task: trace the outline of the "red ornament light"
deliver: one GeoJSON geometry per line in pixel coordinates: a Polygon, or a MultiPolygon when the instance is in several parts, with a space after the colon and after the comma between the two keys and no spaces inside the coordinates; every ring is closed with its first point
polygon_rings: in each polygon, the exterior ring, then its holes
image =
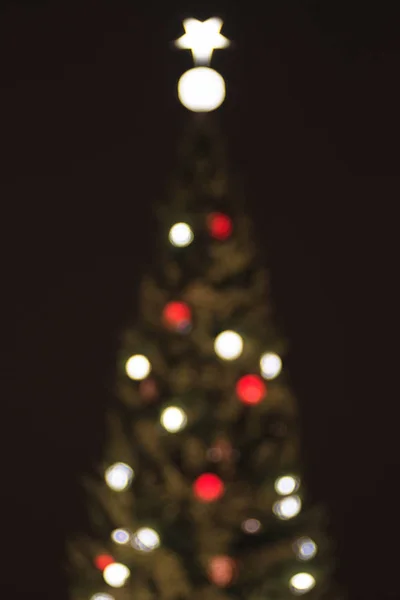
{"type": "Polygon", "coordinates": [[[197,478],[193,485],[193,489],[194,493],[198,500],[205,503],[213,502],[217,500],[223,496],[225,489],[224,483],[222,481],[217,475],[210,473],[205,473],[197,478]]]}
{"type": "Polygon", "coordinates": [[[153,379],[149,378],[142,381],[139,386],[139,392],[142,398],[147,401],[151,402],[157,399],[159,394],[157,383],[153,379]]]}
{"type": "Polygon", "coordinates": [[[104,571],[109,565],[114,563],[115,562],[114,558],[110,555],[106,554],[101,554],[96,557],[94,561],[95,565],[100,571],[104,571]]]}
{"type": "Polygon", "coordinates": [[[253,405],[260,403],[264,398],[267,394],[267,388],[265,383],[261,377],[254,375],[245,375],[237,382],[236,389],[236,393],[238,397],[243,403],[253,405]]]}
{"type": "Polygon", "coordinates": [[[229,585],[232,581],[235,574],[236,568],[236,563],[231,557],[227,556],[215,556],[210,560],[209,567],[209,577],[212,582],[219,587],[225,587],[229,585]]]}
{"type": "Polygon", "coordinates": [[[166,305],[163,311],[163,319],[165,324],[170,328],[174,330],[183,331],[189,327],[191,323],[191,311],[189,307],[186,303],[182,302],[174,301],[176,302],[171,302],[166,305]]]}
{"type": "Polygon", "coordinates": [[[219,240],[225,240],[231,236],[233,228],[232,221],[228,216],[222,213],[211,213],[208,218],[208,226],[211,236],[219,240]]]}

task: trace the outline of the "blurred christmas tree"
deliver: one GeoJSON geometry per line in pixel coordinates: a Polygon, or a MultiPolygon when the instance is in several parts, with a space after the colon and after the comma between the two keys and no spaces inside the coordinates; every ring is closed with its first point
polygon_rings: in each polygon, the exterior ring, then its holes
{"type": "Polygon", "coordinates": [[[285,343],[274,327],[265,269],[257,261],[254,237],[243,202],[227,170],[215,123],[207,113],[193,115],[180,153],[179,170],[168,200],[159,207],[158,258],[153,271],[143,282],[140,293],[141,305],[135,324],[127,329],[122,338],[116,388],[118,400],[110,413],[108,445],[97,475],[85,480],[91,504],[92,533],[86,537],[78,535],[69,546],[73,600],[261,600],[283,599],[306,593],[312,599],[337,598],[332,592],[330,555],[320,510],[310,505],[301,478],[295,404],[283,366],[285,343]]]}

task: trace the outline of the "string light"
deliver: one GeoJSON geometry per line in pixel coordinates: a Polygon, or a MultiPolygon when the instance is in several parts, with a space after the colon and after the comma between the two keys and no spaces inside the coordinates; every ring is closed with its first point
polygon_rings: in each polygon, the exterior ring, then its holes
{"type": "Polygon", "coordinates": [[[296,595],[301,595],[306,593],[314,587],[316,583],[315,578],[309,573],[296,573],[290,580],[289,584],[292,592],[296,595]]]}
{"type": "Polygon", "coordinates": [[[298,478],[290,475],[289,475],[278,478],[275,483],[275,489],[277,493],[283,496],[289,495],[293,493],[298,490],[299,486],[299,482],[298,478]]]}
{"type": "Polygon", "coordinates": [[[255,519],[246,519],[242,524],[242,528],[245,533],[254,534],[259,532],[261,528],[261,524],[259,520],[255,519]]]}
{"type": "Polygon", "coordinates": [[[117,588],[123,587],[130,576],[130,571],[126,565],[119,563],[113,563],[106,567],[103,573],[103,577],[106,583],[112,587],[117,588]]]}
{"type": "Polygon", "coordinates": [[[113,596],[109,594],[105,593],[97,593],[93,595],[90,600],[115,600],[113,596]]]}
{"type": "Polygon", "coordinates": [[[210,473],[205,473],[197,478],[193,485],[194,493],[197,499],[205,503],[213,502],[217,500],[222,497],[224,493],[225,487],[221,479],[217,475],[210,473]]]}
{"type": "Polygon", "coordinates": [[[265,384],[263,380],[256,375],[245,375],[237,382],[236,387],[236,393],[239,399],[245,404],[254,405],[259,403],[263,400],[267,393],[267,389],[265,384]]]}
{"type": "Polygon", "coordinates": [[[167,431],[171,433],[175,433],[182,430],[186,426],[187,422],[187,417],[185,412],[181,409],[177,407],[168,407],[162,412],[160,420],[162,425],[167,431]]]}
{"type": "Polygon", "coordinates": [[[124,463],[120,462],[112,465],[106,470],[105,475],[105,480],[109,488],[115,491],[121,492],[127,489],[130,485],[134,476],[134,473],[131,467],[124,463]]]}
{"type": "Polygon", "coordinates": [[[301,510],[301,499],[297,496],[289,496],[275,503],[273,507],[273,511],[276,516],[282,520],[288,520],[298,515],[301,510]]]}
{"type": "Polygon", "coordinates": [[[298,540],[295,544],[295,551],[298,559],[303,561],[307,561],[312,559],[316,555],[317,551],[317,546],[311,538],[303,537],[298,540]]]}
{"type": "Polygon", "coordinates": [[[149,552],[154,550],[160,546],[160,538],[157,532],[150,528],[145,527],[138,530],[133,536],[132,541],[132,545],[135,549],[146,552],[149,552]]]}
{"type": "Polygon", "coordinates": [[[214,348],[217,355],[221,358],[225,360],[233,360],[238,358],[242,354],[243,348],[243,340],[241,336],[235,332],[230,330],[220,333],[216,338],[214,344],[214,348]]]}
{"type": "Polygon", "coordinates": [[[117,529],[112,532],[111,537],[114,542],[121,545],[127,544],[130,540],[131,536],[131,534],[128,530],[124,529],[117,529]]]}
{"type": "Polygon", "coordinates": [[[169,239],[170,243],[176,247],[185,247],[189,246],[192,242],[194,238],[193,232],[191,228],[188,224],[184,223],[176,223],[170,230],[169,235],[169,239]]]}
{"type": "Polygon", "coordinates": [[[126,363],[126,367],[125,367],[127,375],[133,380],[142,380],[146,378],[149,374],[151,370],[151,366],[149,360],[145,356],[141,355],[135,355],[130,357],[126,363]]]}
{"type": "Polygon", "coordinates": [[[268,380],[272,380],[276,378],[281,372],[282,368],[282,360],[277,354],[273,353],[267,353],[263,354],[260,360],[260,365],[261,373],[264,378],[268,380]]]}

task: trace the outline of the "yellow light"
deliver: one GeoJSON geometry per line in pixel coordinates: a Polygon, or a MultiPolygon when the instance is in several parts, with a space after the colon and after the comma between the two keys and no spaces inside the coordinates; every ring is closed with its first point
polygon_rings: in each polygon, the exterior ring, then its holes
{"type": "Polygon", "coordinates": [[[106,583],[112,587],[117,588],[123,587],[130,576],[130,571],[127,566],[120,563],[112,563],[105,568],[103,572],[103,577],[106,583]]]}
{"type": "Polygon", "coordinates": [[[299,496],[289,496],[275,503],[273,507],[273,511],[276,516],[282,520],[288,520],[298,515],[301,510],[302,505],[299,496]]]}
{"type": "Polygon", "coordinates": [[[140,529],[134,534],[132,542],[132,546],[136,549],[145,552],[149,552],[154,550],[160,546],[160,538],[157,532],[150,528],[145,527],[140,529]]]}
{"type": "Polygon", "coordinates": [[[297,595],[301,595],[306,593],[314,587],[316,583],[315,578],[311,574],[307,573],[298,573],[290,579],[290,587],[292,592],[297,595]]]}
{"type": "Polygon", "coordinates": [[[171,244],[177,247],[186,247],[191,244],[194,238],[193,232],[189,225],[185,223],[177,223],[170,229],[169,236],[169,240],[171,244]]]}
{"type": "Polygon", "coordinates": [[[266,353],[262,355],[260,361],[260,365],[261,373],[264,378],[268,380],[272,380],[276,378],[281,372],[282,368],[282,360],[277,354],[273,353],[266,353]]]}
{"type": "Polygon", "coordinates": [[[299,485],[299,481],[296,477],[289,475],[278,478],[275,483],[275,489],[277,493],[284,496],[289,495],[293,493],[298,489],[299,485]]]}
{"type": "Polygon", "coordinates": [[[128,530],[124,529],[117,529],[112,532],[111,537],[114,542],[120,545],[122,545],[126,544],[130,541],[131,537],[131,533],[128,530]]]}
{"type": "Polygon", "coordinates": [[[128,376],[133,380],[142,380],[146,378],[149,374],[151,370],[151,366],[149,360],[145,356],[141,355],[135,355],[130,357],[126,363],[126,372],[128,376]]]}
{"type": "Polygon", "coordinates": [[[114,600],[114,597],[109,594],[105,593],[97,593],[92,596],[90,600],[114,600]]]}
{"type": "Polygon", "coordinates": [[[229,46],[229,40],[220,33],[223,23],[221,19],[214,17],[202,22],[196,19],[191,18],[183,20],[183,26],[186,33],[175,42],[176,46],[182,49],[191,49],[195,63],[208,63],[211,59],[212,53],[214,49],[220,49],[229,46]]]}
{"type": "Polygon", "coordinates": [[[316,554],[318,549],[316,543],[310,538],[305,537],[298,539],[295,545],[295,549],[298,559],[303,561],[307,561],[312,559],[316,554]]]}
{"type": "Polygon", "coordinates": [[[238,358],[242,354],[243,348],[243,340],[240,335],[233,331],[225,331],[220,334],[216,337],[214,344],[214,348],[217,355],[221,358],[225,360],[233,360],[238,358]]]}
{"type": "Polygon", "coordinates": [[[130,466],[124,463],[115,463],[108,468],[105,473],[105,480],[108,486],[114,491],[118,491],[118,492],[126,490],[130,485],[134,476],[134,472],[130,466]]]}
{"type": "Polygon", "coordinates": [[[160,421],[162,425],[168,432],[172,433],[176,433],[184,428],[187,422],[187,417],[184,411],[177,407],[168,407],[162,412],[160,421]]]}
{"type": "Polygon", "coordinates": [[[181,103],[188,109],[194,112],[210,112],[218,108],[223,102],[226,95],[226,91],[224,79],[219,73],[212,69],[207,67],[196,67],[185,72],[178,81],[178,96],[181,103]]]}

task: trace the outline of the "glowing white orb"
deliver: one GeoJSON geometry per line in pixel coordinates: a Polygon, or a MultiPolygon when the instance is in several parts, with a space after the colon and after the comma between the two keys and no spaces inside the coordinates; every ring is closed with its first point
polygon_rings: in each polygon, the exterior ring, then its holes
{"type": "Polygon", "coordinates": [[[134,534],[132,542],[133,547],[140,551],[149,552],[154,550],[160,546],[160,538],[157,532],[150,528],[145,527],[140,529],[134,534]]]}
{"type": "Polygon", "coordinates": [[[238,358],[242,354],[243,348],[243,340],[240,335],[235,332],[231,331],[225,331],[220,334],[216,337],[214,344],[214,348],[217,355],[221,358],[225,360],[233,360],[238,358]]]}
{"type": "Polygon", "coordinates": [[[185,72],[181,77],[178,83],[178,94],[180,102],[188,109],[194,112],[209,112],[218,108],[224,101],[226,94],[225,82],[222,76],[214,70],[208,67],[196,67],[185,72]]]}
{"type": "Polygon", "coordinates": [[[193,232],[191,228],[188,224],[184,223],[177,223],[170,229],[169,236],[169,240],[171,244],[177,247],[186,247],[191,244],[194,238],[193,232]]]}
{"type": "Polygon", "coordinates": [[[242,524],[242,528],[246,533],[253,534],[257,533],[261,528],[261,522],[256,519],[246,519],[242,524]]]}
{"type": "Polygon", "coordinates": [[[125,585],[126,582],[130,576],[130,571],[127,566],[120,563],[112,563],[105,568],[103,572],[103,577],[106,583],[112,587],[119,588],[125,585]]]}
{"type": "Polygon", "coordinates": [[[130,541],[131,537],[131,533],[128,530],[124,529],[117,529],[112,532],[111,537],[114,542],[121,545],[126,544],[130,541]]]}
{"type": "Polygon", "coordinates": [[[160,421],[162,425],[168,432],[172,433],[176,433],[184,428],[187,422],[187,417],[184,411],[177,407],[168,407],[162,412],[160,421]]]}
{"type": "Polygon", "coordinates": [[[281,372],[282,368],[282,360],[277,354],[273,353],[267,353],[261,356],[260,363],[261,373],[264,378],[268,380],[272,380],[276,378],[281,372]]]}
{"type": "Polygon", "coordinates": [[[288,520],[298,515],[301,510],[301,506],[302,506],[300,498],[297,496],[288,496],[274,504],[273,510],[276,516],[282,520],[288,520]]]}
{"type": "Polygon", "coordinates": [[[299,484],[299,479],[293,476],[289,475],[278,478],[275,482],[275,489],[277,493],[284,496],[289,495],[293,493],[298,490],[299,484]]]}
{"type": "Polygon", "coordinates": [[[151,370],[151,366],[149,360],[145,356],[141,355],[135,355],[130,357],[126,363],[126,372],[129,377],[133,380],[142,380],[146,378],[149,374],[151,370]]]}
{"type": "Polygon", "coordinates": [[[90,600],[114,600],[114,597],[109,594],[105,593],[97,593],[92,596],[90,600]]]}
{"type": "Polygon", "coordinates": [[[304,536],[303,538],[298,539],[295,545],[295,550],[298,558],[303,561],[307,561],[311,559],[316,555],[317,551],[317,546],[313,540],[304,536]]]}
{"type": "Polygon", "coordinates": [[[298,573],[290,579],[290,584],[291,590],[294,594],[299,595],[305,594],[309,591],[314,587],[316,583],[315,578],[311,574],[307,573],[298,573]]]}
{"type": "Polygon", "coordinates": [[[123,491],[129,487],[131,483],[134,476],[134,472],[130,466],[124,463],[115,463],[108,468],[105,473],[105,480],[107,484],[112,490],[117,491],[123,491]]]}

